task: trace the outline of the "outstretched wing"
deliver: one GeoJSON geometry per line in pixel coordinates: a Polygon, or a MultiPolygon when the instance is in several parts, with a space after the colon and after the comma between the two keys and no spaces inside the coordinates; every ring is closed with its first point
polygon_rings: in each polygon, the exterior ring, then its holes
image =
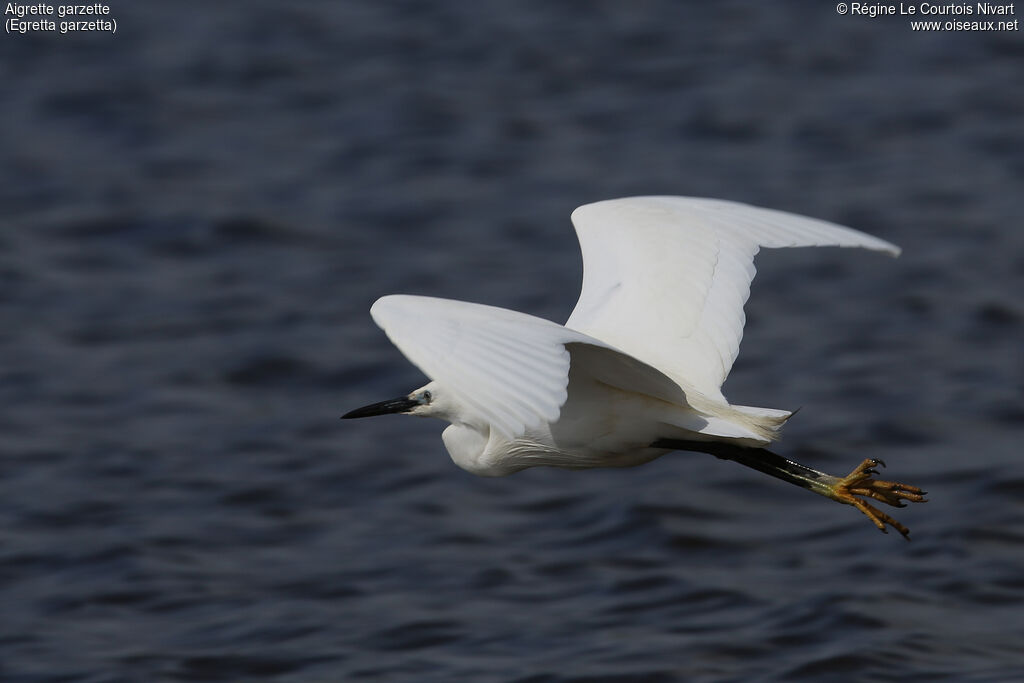
{"type": "Polygon", "coordinates": [[[686,400],[673,381],[656,370],[587,335],[530,315],[485,305],[420,296],[392,295],[380,298],[371,308],[371,316],[403,354],[430,378],[440,383],[466,408],[510,439],[522,434],[528,428],[557,420],[566,398],[571,357],[566,345],[585,345],[601,360],[591,374],[601,381],[621,388],[680,403],[686,400]]]}
{"type": "Polygon", "coordinates": [[[725,401],[720,389],[737,355],[745,320],[743,309],[755,271],[753,260],[759,248],[818,246],[863,247],[899,255],[898,247],[867,234],[821,220],[720,200],[678,197],[635,197],[599,202],[578,207],[572,214],[583,254],[584,274],[581,296],[566,326],[601,340],[653,366],[679,383],[684,390],[696,390],[712,399],[725,401]]]}

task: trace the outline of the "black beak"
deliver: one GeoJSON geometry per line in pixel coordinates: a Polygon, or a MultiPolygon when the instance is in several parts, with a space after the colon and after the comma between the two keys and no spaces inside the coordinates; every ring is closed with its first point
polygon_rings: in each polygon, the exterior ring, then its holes
{"type": "Polygon", "coordinates": [[[343,419],[349,419],[396,413],[405,413],[420,405],[420,401],[405,396],[372,404],[351,411],[340,417],[343,419]]]}

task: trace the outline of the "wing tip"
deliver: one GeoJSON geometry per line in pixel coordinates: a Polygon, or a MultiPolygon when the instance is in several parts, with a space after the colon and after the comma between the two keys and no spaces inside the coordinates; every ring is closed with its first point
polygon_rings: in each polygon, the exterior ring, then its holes
{"type": "Polygon", "coordinates": [[[374,302],[370,308],[370,313],[371,317],[378,326],[384,329],[389,319],[392,319],[392,315],[399,311],[402,301],[409,297],[406,295],[400,295],[392,294],[380,297],[374,302]]]}
{"type": "Polygon", "coordinates": [[[836,228],[847,234],[847,239],[854,234],[860,239],[855,243],[835,245],[838,246],[855,246],[888,253],[895,258],[900,256],[902,252],[901,248],[885,240],[852,228],[826,220],[785,211],[758,206],[734,200],[687,196],[659,195],[639,195],[600,200],[578,206],[571,214],[571,219],[576,227],[591,214],[613,208],[655,211],[668,208],[682,204],[696,210],[725,210],[732,209],[744,212],[749,211],[777,215],[785,219],[813,222],[831,228],[836,228]]]}
{"type": "Polygon", "coordinates": [[[857,244],[849,245],[850,246],[865,248],[870,250],[882,252],[893,258],[898,258],[902,253],[902,249],[898,246],[887,241],[864,233],[859,233],[871,239],[869,241],[865,241],[857,244]]]}
{"type": "Polygon", "coordinates": [[[378,326],[385,330],[387,324],[398,321],[402,317],[410,317],[411,313],[417,310],[421,311],[432,304],[436,307],[445,305],[448,300],[419,295],[399,294],[389,294],[379,298],[370,306],[370,315],[378,326]]]}

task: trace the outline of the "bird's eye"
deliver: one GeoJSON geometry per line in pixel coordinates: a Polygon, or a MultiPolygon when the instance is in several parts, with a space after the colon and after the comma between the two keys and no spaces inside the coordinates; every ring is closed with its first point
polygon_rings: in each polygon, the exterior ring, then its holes
{"type": "Polygon", "coordinates": [[[422,399],[424,403],[430,403],[432,399],[432,395],[430,391],[424,391],[422,394],[422,399]]]}

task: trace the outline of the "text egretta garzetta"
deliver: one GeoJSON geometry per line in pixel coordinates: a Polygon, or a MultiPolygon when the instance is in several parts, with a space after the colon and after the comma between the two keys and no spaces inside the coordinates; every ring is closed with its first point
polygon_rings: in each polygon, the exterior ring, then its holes
{"type": "Polygon", "coordinates": [[[899,248],[876,237],[828,222],[727,201],[679,197],[633,197],[581,205],[572,215],[584,258],[583,286],[577,305],[564,326],[526,314],[479,304],[419,296],[393,295],[380,298],[371,308],[371,316],[403,354],[432,380],[406,396],[350,411],[345,419],[395,413],[439,418],[450,423],[441,436],[455,464],[477,475],[500,476],[539,465],[574,468],[640,465],[673,450],[698,451],[733,460],[861,510],[884,533],[888,524],[907,537],[909,529],[863,499],[869,498],[895,506],[926,500],[918,487],[875,479],[880,460],[868,458],[843,478],[822,473],[766,450],[792,412],[729,404],[720,389],[737,355],[745,320],[743,309],[755,271],[753,260],[759,248],[822,246],[861,247],[899,255],[899,248]]]}

